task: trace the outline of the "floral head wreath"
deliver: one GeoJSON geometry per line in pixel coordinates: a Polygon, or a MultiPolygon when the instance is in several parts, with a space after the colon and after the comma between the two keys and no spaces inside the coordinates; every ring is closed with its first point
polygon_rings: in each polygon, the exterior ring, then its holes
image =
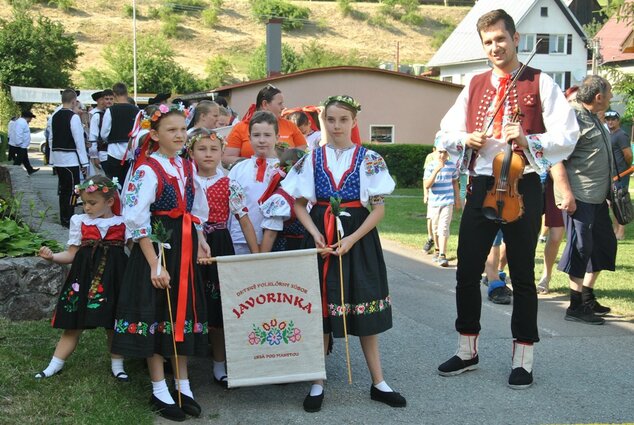
{"type": "Polygon", "coordinates": [[[85,181],[81,184],[75,185],[74,190],[75,194],[79,195],[83,191],[90,193],[97,192],[108,193],[112,190],[119,189],[122,187],[119,184],[117,177],[113,177],[112,180],[108,180],[104,182],[99,183],[95,183],[92,179],[85,181]]]}
{"type": "Polygon", "coordinates": [[[153,113],[149,115],[143,110],[143,118],[141,122],[141,129],[150,129],[152,122],[156,122],[160,120],[162,116],[171,112],[178,111],[184,114],[185,117],[187,118],[189,111],[184,105],[183,103],[179,102],[178,103],[168,104],[160,104],[153,113]]]}
{"type": "Polygon", "coordinates": [[[189,137],[185,145],[186,150],[189,150],[193,148],[194,144],[205,138],[210,138],[212,141],[219,140],[223,148],[225,144],[224,138],[216,133],[217,132],[210,130],[200,132],[189,137]]]}
{"type": "Polygon", "coordinates": [[[332,103],[337,102],[342,103],[348,105],[354,109],[358,112],[361,111],[361,106],[355,99],[350,96],[346,95],[338,95],[336,96],[331,96],[324,100],[321,104],[322,106],[326,107],[332,103]]]}

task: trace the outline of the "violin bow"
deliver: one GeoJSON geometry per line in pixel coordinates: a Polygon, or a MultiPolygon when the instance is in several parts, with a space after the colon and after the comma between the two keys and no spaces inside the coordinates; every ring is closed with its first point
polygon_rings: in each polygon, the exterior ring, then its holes
{"type": "Polygon", "coordinates": [[[533,58],[536,53],[538,45],[545,39],[541,38],[536,42],[534,47],[526,62],[522,63],[521,67],[512,79],[500,101],[498,102],[493,114],[486,127],[483,132],[486,135],[494,121],[494,120],[502,106],[504,105],[511,91],[515,85],[517,80],[521,77],[528,64],[533,58]]]}

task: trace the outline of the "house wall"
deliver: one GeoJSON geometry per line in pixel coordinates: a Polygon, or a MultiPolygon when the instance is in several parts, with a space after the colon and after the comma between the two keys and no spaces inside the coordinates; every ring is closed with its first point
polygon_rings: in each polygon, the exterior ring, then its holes
{"type": "MultiPolygon", "coordinates": [[[[362,110],[358,116],[358,123],[362,140],[370,141],[370,125],[394,126],[394,139],[395,143],[418,144],[432,144],[441,119],[457,98],[461,88],[426,80],[367,71],[333,70],[292,76],[271,82],[283,92],[285,107],[293,107],[318,104],[330,95],[345,94],[353,96],[362,106],[362,110]]],[[[255,100],[258,92],[265,84],[235,88],[231,90],[230,104],[241,116],[255,100]]]]}

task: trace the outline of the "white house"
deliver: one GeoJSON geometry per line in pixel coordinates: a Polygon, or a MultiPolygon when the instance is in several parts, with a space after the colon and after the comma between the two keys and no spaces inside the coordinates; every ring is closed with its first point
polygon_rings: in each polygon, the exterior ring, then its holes
{"type": "Polygon", "coordinates": [[[480,16],[492,10],[503,9],[512,16],[516,24],[516,28],[520,35],[520,44],[518,50],[520,62],[526,60],[533,49],[537,40],[543,39],[530,65],[541,70],[551,76],[563,90],[573,85],[579,84],[586,75],[588,54],[585,34],[577,19],[561,0],[479,0],[426,65],[439,71],[440,80],[461,84],[467,83],[471,77],[490,68],[476,29],[476,22],[480,16]]]}

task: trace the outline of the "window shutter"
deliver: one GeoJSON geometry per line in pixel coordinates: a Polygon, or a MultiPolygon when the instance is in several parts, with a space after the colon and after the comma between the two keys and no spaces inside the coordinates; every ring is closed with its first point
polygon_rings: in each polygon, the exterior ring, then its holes
{"type": "Polygon", "coordinates": [[[571,53],[572,55],[572,34],[568,34],[567,37],[567,49],[566,54],[570,55],[571,53]]]}
{"type": "Polygon", "coordinates": [[[536,52],[538,54],[548,54],[549,52],[549,47],[550,39],[549,34],[537,34],[536,37],[536,43],[540,40],[542,40],[538,46],[536,52]]]}
{"type": "Polygon", "coordinates": [[[571,87],[571,73],[570,71],[566,71],[565,73],[564,82],[564,87],[561,89],[566,90],[570,87],[571,87]]]}

